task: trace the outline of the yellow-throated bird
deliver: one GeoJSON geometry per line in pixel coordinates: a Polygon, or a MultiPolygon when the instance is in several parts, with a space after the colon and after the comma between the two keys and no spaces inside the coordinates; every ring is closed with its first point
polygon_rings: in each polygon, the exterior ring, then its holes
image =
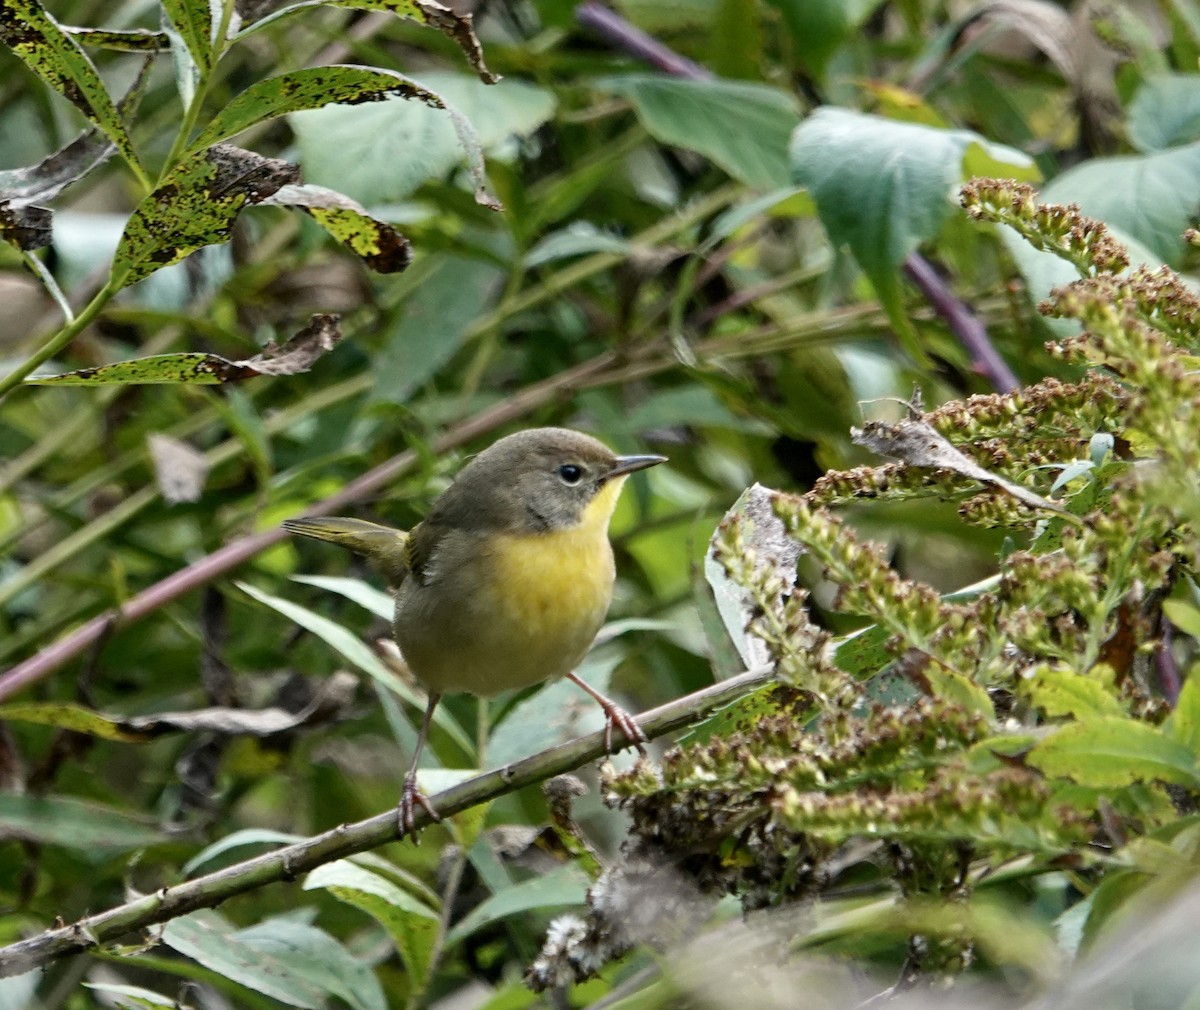
{"type": "Polygon", "coordinates": [[[417,766],[437,703],[446,691],[488,696],[566,675],[598,701],[606,714],[606,744],[610,750],[614,724],[640,749],[646,738],[629,714],[574,675],[573,669],[591,646],[611,603],[615,567],[607,530],[623,482],[630,473],[666,461],[659,455],[618,456],[594,438],[565,428],[538,428],[505,437],[474,458],[437,500],[427,518],[408,533],[353,518],[313,517],[286,521],[283,526],[292,533],[329,541],[364,555],[395,589],[394,633],[405,662],[428,692],[428,702],[411,767],[406,777],[398,811],[401,827],[412,832],[416,801],[436,820],[431,803],[416,787],[417,766]]]}

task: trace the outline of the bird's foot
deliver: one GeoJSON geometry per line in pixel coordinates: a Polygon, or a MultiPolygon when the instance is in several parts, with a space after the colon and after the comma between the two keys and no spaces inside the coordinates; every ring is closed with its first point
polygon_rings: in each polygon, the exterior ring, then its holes
{"type": "Polygon", "coordinates": [[[424,810],[432,821],[440,822],[441,818],[434,808],[429,798],[417,787],[415,771],[406,776],[397,810],[398,827],[401,834],[408,834],[416,840],[415,807],[418,803],[424,810]]]}
{"type": "Polygon", "coordinates": [[[631,714],[610,700],[606,699],[600,702],[606,716],[605,735],[605,748],[608,753],[613,753],[613,732],[614,726],[624,734],[628,743],[635,747],[641,755],[646,756],[645,744],[649,743],[648,738],[631,714]]]}
{"type": "Polygon", "coordinates": [[[595,699],[605,713],[606,721],[604,738],[606,753],[613,754],[613,730],[614,726],[620,729],[629,743],[636,748],[642,756],[646,755],[645,744],[650,741],[633,716],[609,698],[594,688],[572,671],[566,677],[595,699]]]}

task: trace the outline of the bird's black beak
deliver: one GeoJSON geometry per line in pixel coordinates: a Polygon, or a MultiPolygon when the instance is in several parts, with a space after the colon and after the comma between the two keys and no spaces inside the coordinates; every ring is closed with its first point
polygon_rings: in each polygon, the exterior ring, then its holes
{"type": "Polygon", "coordinates": [[[602,478],[606,481],[613,478],[626,475],[667,461],[666,457],[658,455],[631,455],[617,457],[612,468],[602,478]]]}

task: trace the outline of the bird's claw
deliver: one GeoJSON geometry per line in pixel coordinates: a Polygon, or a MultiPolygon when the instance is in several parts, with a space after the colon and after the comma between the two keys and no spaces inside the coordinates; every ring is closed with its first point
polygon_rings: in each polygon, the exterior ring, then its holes
{"type": "Polygon", "coordinates": [[[419,804],[425,811],[432,821],[440,822],[441,818],[434,808],[429,798],[418,788],[415,774],[410,774],[405,779],[400,800],[397,807],[397,820],[400,833],[416,837],[415,812],[415,805],[419,804]]]}
{"type": "Polygon", "coordinates": [[[632,715],[611,701],[602,705],[606,718],[604,741],[607,754],[613,753],[613,731],[614,725],[621,730],[629,744],[635,747],[641,755],[646,756],[645,744],[649,742],[648,738],[632,715]]]}

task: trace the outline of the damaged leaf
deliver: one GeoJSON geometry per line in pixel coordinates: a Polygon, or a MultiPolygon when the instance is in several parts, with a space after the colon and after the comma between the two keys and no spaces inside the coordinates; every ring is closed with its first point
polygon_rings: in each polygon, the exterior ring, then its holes
{"type": "Polygon", "coordinates": [[[895,423],[876,421],[851,431],[853,442],[879,454],[899,461],[909,466],[945,470],[999,489],[1031,508],[1052,512],[1078,524],[1078,518],[1059,505],[1000,475],[992,473],[969,459],[923,419],[916,404],[908,404],[909,417],[895,423]]]}
{"type": "Polygon", "coordinates": [[[55,375],[32,377],[26,382],[35,385],[182,384],[214,385],[265,375],[291,375],[307,371],[316,360],[334,347],[341,338],[338,316],[329,314],[314,315],[309,324],[281,347],[269,345],[259,354],[247,359],[232,361],[214,354],[191,352],[157,355],[55,375]]]}
{"type": "Polygon", "coordinates": [[[471,67],[486,84],[496,83],[500,78],[488,70],[484,62],[482,48],[473,30],[473,16],[469,13],[460,14],[435,0],[308,0],[283,8],[257,21],[239,34],[240,39],[274,22],[304,10],[329,7],[390,13],[417,21],[436,29],[456,42],[465,55],[471,67]]]}
{"type": "Polygon", "coordinates": [[[195,154],[181,162],[158,188],[141,201],[127,224],[114,257],[110,284],[114,287],[125,287],[181,260],[198,249],[228,241],[236,218],[245,207],[260,203],[284,185],[298,181],[299,169],[293,164],[222,144],[195,154]]]}
{"type": "Polygon", "coordinates": [[[199,501],[208,471],[208,464],[203,454],[183,441],[156,432],[150,434],[147,439],[150,455],[154,466],[156,483],[164,500],[170,504],[199,501]]]}
{"type": "Polygon", "coordinates": [[[0,39],[36,74],[48,85],[67,99],[110,138],[130,164],[136,166],[140,163],[127,132],[121,115],[104,85],[94,65],[75,39],[65,32],[37,0],[4,0],[0,5],[0,39]]]}
{"type": "Polygon", "coordinates": [[[336,191],[313,185],[290,185],[282,188],[262,203],[288,207],[298,207],[307,213],[336,240],[360,257],[370,269],[383,274],[401,272],[411,263],[411,247],[404,235],[391,225],[373,217],[357,202],[336,191]]]}
{"type": "Polygon", "coordinates": [[[328,678],[310,704],[296,713],[277,707],[249,710],[220,706],[181,712],[167,712],[127,718],[103,714],[75,703],[30,703],[10,705],[0,709],[0,719],[52,726],[99,738],[124,742],[144,742],[167,734],[183,732],[201,732],[232,736],[248,736],[264,738],[292,731],[300,727],[324,724],[343,718],[352,704],[359,679],[347,671],[339,671],[328,678]]]}

